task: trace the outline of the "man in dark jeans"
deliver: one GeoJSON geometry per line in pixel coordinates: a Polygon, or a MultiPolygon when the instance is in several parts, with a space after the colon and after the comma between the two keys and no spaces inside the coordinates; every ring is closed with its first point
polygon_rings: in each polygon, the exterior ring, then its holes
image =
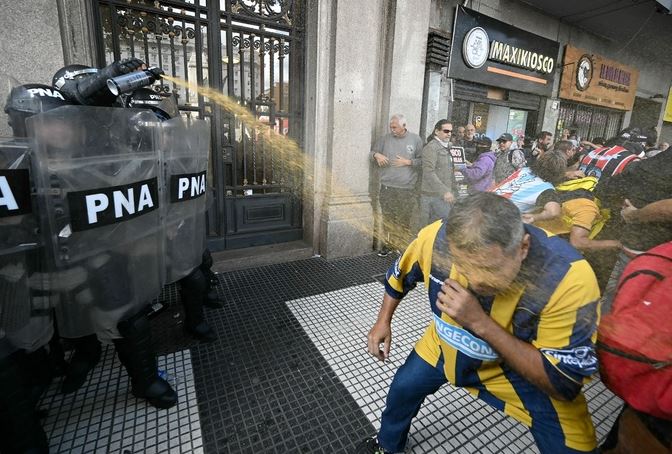
{"type": "Polygon", "coordinates": [[[415,189],[418,177],[418,170],[421,165],[421,153],[423,145],[421,138],[416,134],[409,132],[406,127],[406,118],[399,113],[390,117],[390,132],[378,139],[372,148],[371,157],[380,168],[380,184],[379,201],[382,213],[385,244],[377,254],[382,257],[389,255],[393,250],[404,249],[407,245],[411,238],[410,223],[411,210],[415,197],[415,189]]]}
{"type": "MultiPolygon", "coordinates": [[[[519,211],[511,201],[491,193],[481,192],[456,201],[449,217],[425,227],[387,273],[383,300],[376,322],[368,334],[367,351],[380,361],[388,360],[392,343],[392,317],[405,295],[420,282],[424,283],[432,316],[424,335],[418,340],[403,366],[396,373],[389,390],[379,432],[363,440],[354,450],[354,454],[390,454],[404,451],[411,424],[426,398],[448,382],[457,387],[467,388],[471,394],[529,427],[540,452],[557,454],[596,453],[596,439],[582,386],[598,370],[594,347],[597,335],[599,289],[589,264],[565,241],[533,226],[523,224],[519,211]]],[[[442,431],[447,435],[460,431],[446,420],[442,431]]]]}

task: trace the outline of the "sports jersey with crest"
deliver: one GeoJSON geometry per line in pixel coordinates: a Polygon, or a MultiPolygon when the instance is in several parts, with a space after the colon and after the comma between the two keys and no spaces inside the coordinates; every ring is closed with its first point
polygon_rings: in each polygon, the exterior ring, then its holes
{"type": "Polygon", "coordinates": [[[515,337],[529,343],[539,350],[547,374],[554,388],[569,401],[557,400],[544,393],[508,366],[488,343],[441,312],[436,305],[437,295],[445,279],[450,277],[469,289],[469,282],[451,263],[444,221],[438,221],[423,229],[416,239],[388,271],[385,291],[394,298],[401,299],[419,282],[424,282],[427,289],[432,318],[424,334],[415,346],[416,353],[434,368],[443,359],[445,376],[452,385],[466,388],[472,394],[528,426],[539,429],[558,443],[580,451],[595,450],[596,443],[594,429],[581,388],[598,369],[594,346],[599,315],[599,290],[593,271],[580,254],[565,241],[533,226],[525,225],[525,232],[530,235],[530,248],[516,281],[506,290],[491,298],[474,294],[484,310],[491,318],[515,337]]]}
{"type": "Polygon", "coordinates": [[[510,200],[517,206],[522,213],[528,213],[533,211],[538,208],[544,208],[538,206],[537,201],[540,195],[545,192],[554,193],[554,186],[548,182],[535,175],[529,167],[522,167],[489,191],[494,193],[510,200]]]}
{"type": "Polygon", "coordinates": [[[586,176],[592,176],[600,179],[603,175],[609,177],[620,173],[632,162],[639,160],[639,157],[622,146],[613,146],[611,147],[603,147],[592,150],[582,158],[579,164],[579,170],[583,171],[586,176]]]}

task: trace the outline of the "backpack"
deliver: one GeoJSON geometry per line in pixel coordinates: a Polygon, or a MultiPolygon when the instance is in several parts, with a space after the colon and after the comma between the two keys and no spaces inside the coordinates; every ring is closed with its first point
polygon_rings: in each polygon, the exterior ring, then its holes
{"type": "Polygon", "coordinates": [[[637,256],[628,264],[620,278],[611,313],[604,315],[598,330],[598,350],[601,378],[607,387],[637,410],[659,418],[672,419],[672,297],[672,242],[667,242],[637,256]]]}
{"type": "Polygon", "coordinates": [[[591,176],[583,178],[568,180],[554,187],[558,192],[562,201],[580,198],[587,198],[593,200],[599,209],[600,213],[600,219],[593,224],[589,236],[590,239],[594,239],[602,230],[611,216],[610,210],[602,207],[600,201],[593,194],[595,188],[598,182],[598,178],[591,176]]]}
{"type": "MultiPolygon", "coordinates": [[[[511,149],[506,152],[506,154],[499,152],[496,153],[496,157],[495,164],[493,168],[493,176],[494,182],[496,185],[508,177],[521,167],[516,167],[513,162],[513,155],[514,151],[518,151],[518,149],[511,149]]],[[[525,165],[523,162],[523,166],[525,165]]]]}

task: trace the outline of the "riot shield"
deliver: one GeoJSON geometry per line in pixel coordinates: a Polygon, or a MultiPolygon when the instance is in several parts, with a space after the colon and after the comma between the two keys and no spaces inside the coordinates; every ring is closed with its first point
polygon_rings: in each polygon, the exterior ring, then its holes
{"type": "Polygon", "coordinates": [[[167,282],[174,282],[188,275],[192,270],[200,265],[205,248],[206,172],[208,165],[209,141],[209,126],[204,120],[193,120],[187,121],[178,117],[162,123],[161,146],[164,161],[166,189],[164,193],[164,203],[165,217],[167,282]]]}
{"type": "Polygon", "coordinates": [[[28,129],[36,144],[36,172],[43,231],[48,238],[48,255],[53,274],[68,281],[68,285],[61,288],[61,303],[57,308],[60,332],[65,337],[78,337],[94,333],[108,339],[118,337],[117,322],[137,312],[159,294],[164,282],[164,236],[162,226],[160,193],[163,186],[157,143],[160,124],[152,114],[138,110],[67,105],[28,119],[28,129]],[[85,280],[79,280],[83,272],[85,280]]]}
{"type": "Polygon", "coordinates": [[[23,139],[0,138],[0,340],[4,339],[5,349],[10,345],[9,350],[20,349],[32,351],[49,341],[53,333],[50,307],[51,303],[47,289],[43,264],[42,246],[39,236],[38,210],[35,205],[33,186],[31,179],[31,159],[32,149],[30,141],[23,139]]]}

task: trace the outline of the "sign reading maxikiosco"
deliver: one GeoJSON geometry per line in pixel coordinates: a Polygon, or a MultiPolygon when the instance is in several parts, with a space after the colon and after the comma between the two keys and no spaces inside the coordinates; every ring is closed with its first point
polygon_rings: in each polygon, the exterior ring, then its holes
{"type": "Polygon", "coordinates": [[[453,78],[497,87],[546,96],[551,96],[556,66],[556,61],[559,51],[559,43],[522,30],[464,7],[459,6],[456,13],[449,66],[449,76],[453,78]]]}

